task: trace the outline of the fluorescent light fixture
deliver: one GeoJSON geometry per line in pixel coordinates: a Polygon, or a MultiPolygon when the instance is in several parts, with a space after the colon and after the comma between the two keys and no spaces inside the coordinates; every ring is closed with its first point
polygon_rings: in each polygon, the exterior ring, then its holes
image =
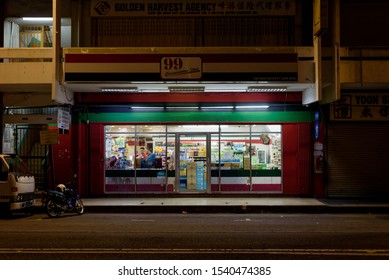
{"type": "Polygon", "coordinates": [[[199,109],[199,107],[197,106],[190,106],[186,107],[184,106],[180,106],[178,107],[166,107],[166,109],[199,109]]]}
{"type": "Polygon", "coordinates": [[[102,87],[101,92],[108,93],[127,93],[138,92],[138,88],[136,87],[127,87],[125,88],[103,88],[102,87]]]}
{"type": "Polygon", "coordinates": [[[210,128],[212,129],[217,128],[220,126],[218,125],[206,125],[208,124],[204,125],[201,124],[197,125],[184,125],[181,127],[186,128],[200,128],[198,127],[206,129],[206,128],[210,128]]]}
{"type": "Polygon", "coordinates": [[[150,109],[164,109],[164,107],[156,107],[140,106],[132,106],[134,107],[130,107],[130,109],[141,109],[145,110],[150,109]]]}
{"type": "Polygon", "coordinates": [[[157,93],[168,92],[170,91],[166,88],[144,88],[143,86],[143,88],[138,91],[141,91],[143,93],[157,93]]]}
{"type": "Polygon", "coordinates": [[[250,105],[246,106],[242,105],[243,106],[235,106],[236,109],[266,109],[270,107],[267,105],[250,105]]]}
{"type": "Polygon", "coordinates": [[[172,92],[203,92],[205,91],[205,87],[200,86],[186,87],[182,87],[179,86],[175,87],[168,87],[169,91],[172,92]]]}
{"type": "Polygon", "coordinates": [[[22,20],[25,21],[51,21],[54,19],[51,17],[22,17],[22,20]]]}
{"type": "Polygon", "coordinates": [[[247,92],[285,92],[287,89],[287,87],[268,86],[267,86],[250,86],[247,88],[247,92]]]}
{"type": "Polygon", "coordinates": [[[204,107],[201,107],[201,109],[232,109],[235,107],[233,106],[208,106],[204,107]]]}

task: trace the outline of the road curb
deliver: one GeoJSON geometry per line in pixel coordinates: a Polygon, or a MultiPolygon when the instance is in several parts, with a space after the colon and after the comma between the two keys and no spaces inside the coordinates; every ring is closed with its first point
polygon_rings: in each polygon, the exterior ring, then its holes
{"type": "Polygon", "coordinates": [[[85,206],[85,212],[94,213],[318,213],[363,213],[367,214],[372,213],[389,213],[389,207],[371,206],[362,206],[358,207],[352,206],[351,207],[345,206],[287,206],[260,206],[256,205],[230,206],[167,206],[162,205],[160,206],[85,206]]]}

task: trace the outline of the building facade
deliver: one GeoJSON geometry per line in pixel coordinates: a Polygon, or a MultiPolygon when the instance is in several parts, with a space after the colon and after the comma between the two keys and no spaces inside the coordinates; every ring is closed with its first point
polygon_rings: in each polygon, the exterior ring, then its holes
{"type": "MultiPolygon", "coordinates": [[[[373,16],[364,11],[365,3],[356,1],[197,1],[96,1],[32,1],[25,7],[21,1],[3,1],[4,26],[0,85],[3,108],[3,152],[18,153],[40,167],[34,172],[41,174],[41,188],[71,179],[73,173],[78,173],[80,193],[85,196],[144,194],[162,195],[169,194],[284,195],[320,197],[388,196],[389,192],[384,162],[389,152],[388,146],[377,137],[386,137],[389,54],[385,41],[359,30],[353,37],[350,14],[366,17],[364,29],[375,30],[386,18],[380,11],[373,16]],[[35,18],[44,16],[54,19],[50,22],[30,23],[21,19],[28,16],[35,18]],[[362,164],[355,164],[354,154],[363,155],[362,164]],[[375,145],[363,144],[373,137],[375,145]],[[37,144],[32,131],[41,136],[37,144]]],[[[372,6],[381,11],[389,4],[376,0],[372,6]]]]}

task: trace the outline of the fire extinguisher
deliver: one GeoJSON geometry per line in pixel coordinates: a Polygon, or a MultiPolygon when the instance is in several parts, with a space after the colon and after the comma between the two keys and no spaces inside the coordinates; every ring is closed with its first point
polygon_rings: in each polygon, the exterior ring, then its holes
{"type": "Polygon", "coordinates": [[[315,141],[313,155],[314,172],[318,174],[319,173],[323,173],[324,165],[324,160],[323,145],[322,143],[317,141],[316,143],[315,141]]]}

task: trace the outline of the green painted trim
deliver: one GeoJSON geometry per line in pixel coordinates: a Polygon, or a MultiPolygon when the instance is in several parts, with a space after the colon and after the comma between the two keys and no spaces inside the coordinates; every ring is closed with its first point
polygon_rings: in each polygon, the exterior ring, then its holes
{"type": "MultiPolygon", "coordinates": [[[[189,122],[212,123],[228,123],[232,122],[247,123],[266,123],[270,122],[274,123],[291,122],[310,122],[314,120],[314,113],[310,111],[298,111],[280,112],[275,112],[149,112],[107,113],[89,113],[88,115],[90,123],[185,123],[189,122]]],[[[83,122],[87,120],[87,115],[83,114],[79,120],[79,122],[83,122]]]]}

